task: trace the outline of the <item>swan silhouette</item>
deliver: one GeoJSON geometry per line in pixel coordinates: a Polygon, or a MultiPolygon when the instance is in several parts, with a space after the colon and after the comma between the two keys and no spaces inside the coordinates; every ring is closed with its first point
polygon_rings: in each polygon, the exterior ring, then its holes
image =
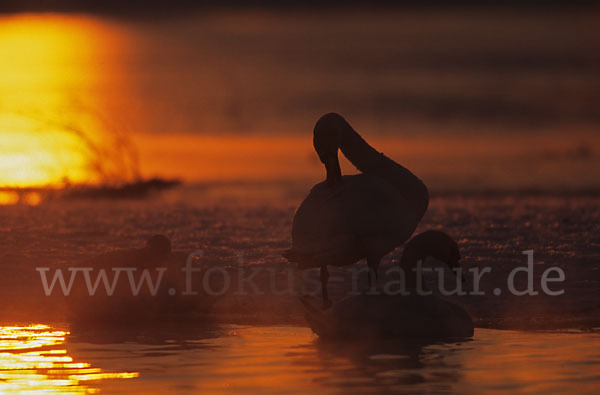
{"type": "Polygon", "coordinates": [[[315,333],[324,338],[337,340],[352,337],[366,338],[419,336],[424,338],[438,337],[469,337],[473,335],[473,323],[469,314],[459,305],[443,299],[433,294],[428,294],[425,285],[417,286],[417,275],[414,269],[417,262],[431,256],[445,263],[451,268],[458,268],[460,256],[457,244],[447,235],[440,231],[426,231],[416,236],[408,242],[403,252],[400,262],[404,275],[407,295],[364,294],[348,297],[338,302],[330,309],[323,311],[315,307],[305,299],[301,299],[306,308],[306,319],[315,333]]]}
{"type": "Polygon", "coordinates": [[[143,247],[113,251],[93,257],[83,262],[80,266],[91,269],[90,276],[92,284],[96,284],[93,294],[84,279],[74,281],[70,294],[66,297],[67,317],[71,324],[82,325],[100,323],[108,323],[130,325],[157,320],[163,322],[171,320],[195,320],[207,306],[197,298],[187,298],[178,294],[167,293],[171,288],[178,292],[185,289],[185,280],[179,275],[189,255],[179,251],[172,251],[171,239],[158,233],[148,239],[143,247]],[[145,270],[153,279],[148,281],[156,285],[156,294],[152,293],[149,286],[141,286],[135,295],[127,274],[114,271],[120,268],[134,268],[136,281],[142,277],[145,270]],[[109,285],[103,285],[100,279],[102,270],[104,272],[109,285]],[[112,285],[112,292],[107,291],[112,285]],[[157,272],[162,269],[163,275],[157,272]]]}
{"type": "Polygon", "coordinates": [[[377,281],[377,268],[382,257],[401,245],[411,236],[427,209],[429,201],[428,190],[422,181],[408,170],[371,147],[350,125],[341,115],[330,113],[320,118],[314,128],[313,145],[321,161],[326,166],[326,181],[315,185],[298,209],[293,220],[292,231],[293,247],[283,254],[291,262],[297,263],[299,269],[320,268],[323,302],[324,309],[331,305],[327,291],[328,265],[339,266],[350,265],[365,257],[369,267],[369,285],[373,286],[372,271],[377,281]],[[362,173],[357,175],[342,176],[338,158],[338,148],[362,173]]]}

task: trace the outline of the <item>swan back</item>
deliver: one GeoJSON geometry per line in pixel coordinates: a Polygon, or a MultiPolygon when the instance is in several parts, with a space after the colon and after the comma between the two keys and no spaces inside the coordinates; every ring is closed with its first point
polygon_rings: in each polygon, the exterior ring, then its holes
{"type": "Polygon", "coordinates": [[[310,258],[315,266],[320,265],[314,260],[323,261],[327,264],[336,265],[351,264],[365,255],[369,240],[377,240],[383,256],[402,243],[413,233],[417,223],[415,213],[400,192],[386,181],[378,177],[365,174],[350,176],[344,176],[341,183],[331,188],[324,182],[314,186],[296,212],[292,226],[293,250],[300,256],[304,255],[310,258]]]}
{"type": "Polygon", "coordinates": [[[321,159],[325,164],[325,156],[331,153],[331,148],[335,147],[335,156],[339,147],[348,160],[360,171],[365,174],[375,175],[384,179],[399,190],[402,195],[410,204],[417,214],[417,222],[422,218],[428,208],[429,200],[428,190],[424,183],[408,169],[379,152],[364,140],[340,114],[330,113],[321,117],[317,122],[314,129],[314,136],[315,148],[321,159]]]}

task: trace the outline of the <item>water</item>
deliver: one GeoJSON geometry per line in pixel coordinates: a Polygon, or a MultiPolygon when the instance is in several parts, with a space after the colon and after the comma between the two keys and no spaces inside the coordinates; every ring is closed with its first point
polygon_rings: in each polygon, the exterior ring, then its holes
{"type": "MultiPolygon", "coordinates": [[[[379,345],[330,345],[318,341],[306,326],[301,305],[294,294],[272,295],[262,276],[258,281],[261,294],[192,297],[193,308],[167,316],[160,305],[173,299],[163,289],[155,299],[123,299],[44,296],[37,267],[62,268],[87,265],[91,258],[114,251],[141,247],[147,237],[157,232],[168,235],[184,261],[186,252],[203,250],[202,264],[234,271],[241,251],[248,266],[283,273],[290,267],[280,255],[290,244],[291,219],[308,186],[301,183],[221,184],[188,185],[144,200],[121,201],[101,200],[50,200],[35,206],[22,205],[0,206],[0,260],[3,270],[0,285],[2,326],[25,326],[46,322],[50,330],[69,331],[70,335],[43,336],[43,344],[35,343],[36,335],[25,335],[27,349],[0,338],[0,390],[6,392],[43,388],[60,393],[82,393],[95,388],[105,393],[241,393],[272,392],[287,393],[391,392],[478,393],[482,391],[567,392],[576,387],[578,393],[596,393],[598,381],[600,311],[597,301],[600,278],[599,204],[596,196],[576,195],[565,196],[510,194],[459,196],[450,194],[433,198],[428,213],[417,231],[433,228],[444,229],[459,241],[463,268],[492,267],[492,273],[480,282],[486,296],[450,297],[470,312],[477,327],[473,341],[422,345],[413,341],[379,345]],[[565,289],[561,296],[511,296],[505,283],[510,270],[527,262],[522,250],[534,249],[534,285],[538,292],[543,269],[561,267],[566,281],[552,284],[552,289],[565,289]],[[498,297],[491,292],[496,287],[504,292],[498,297]],[[72,358],[65,361],[47,359],[56,357],[72,358]],[[119,313],[110,319],[106,311],[119,313]]],[[[331,270],[330,293],[335,300],[344,296],[350,284],[348,268],[331,270]]],[[[400,249],[384,259],[382,271],[398,262],[400,249]]],[[[107,259],[107,263],[129,266],[129,261],[107,259]]],[[[364,275],[359,286],[367,288],[364,275]]],[[[517,282],[520,290],[524,283],[524,277],[517,282]]]]}
{"type": "Polygon", "coordinates": [[[307,328],[274,326],[256,327],[226,325],[217,327],[141,328],[137,330],[104,332],[100,328],[92,331],[64,334],[53,328],[40,326],[32,328],[0,328],[0,391],[44,391],[48,393],[89,393],[97,389],[107,393],[246,393],[271,392],[294,394],[310,392],[327,394],[345,392],[359,393],[420,392],[434,393],[529,392],[568,393],[576,384],[578,393],[591,394],[597,392],[600,338],[597,333],[523,332],[477,329],[473,340],[458,342],[437,342],[417,341],[374,344],[358,344],[351,347],[320,342],[307,328]]]}
{"type": "MultiPolygon", "coordinates": [[[[140,248],[148,237],[156,233],[164,233],[172,239],[173,248],[181,252],[180,263],[192,251],[201,250],[204,255],[201,261],[207,265],[236,269],[241,253],[245,264],[264,269],[265,284],[259,286],[267,295],[236,296],[232,291],[218,298],[199,299],[199,303],[212,305],[216,314],[225,312],[239,317],[233,322],[242,323],[244,319],[270,324],[303,322],[301,309],[294,295],[273,296],[268,285],[267,269],[282,273],[290,267],[280,254],[291,245],[291,222],[295,210],[309,187],[301,183],[235,184],[188,186],[145,200],[119,201],[98,200],[86,201],[50,201],[37,206],[0,206],[2,224],[0,242],[1,258],[5,273],[2,279],[3,315],[21,321],[32,311],[38,311],[44,319],[65,320],[64,301],[45,298],[37,267],[55,268],[84,265],[96,256],[120,249],[140,248]]],[[[487,295],[475,297],[453,297],[469,308],[478,325],[496,328],[529,329],[591,328],[600,326],[597,293],[600,282],[599,204],[596,196],[509,195],[467,196],[447,195],[433,198],[428,212],[417,230],[443,229],[458,241],[462,257],[461,263],[465,269],[489,267],[493,271],[482,279],[480,288],[487,295]],[[534,251],[534,287],[539,295],[516,297],[507,292],[507,278],[512,269],[526,264],[525,249],[534,251]],[[565,272],[565,280],[552,289],[565,290],[561,296],[549,296],[541,292],[541,275],[549,267],[557,267],[565,272]],[[494,296],[492,290],[500,287],[502,295],[494,296]]],[[[350,270],[332,268],[331,291],[338,299],[350,291],[350,270]]],[[[396,263],[402,250],[398,249],[383,260],[381,273],[396,263]]],[[[127,266],[128,260],[107,258],[109,266],[127,266]]],[[[525,289],[526,277],[519,276],[516,283],[518,289],[525,289]]],[[[363,275],[359,286],[365,286],[363,275]]],[[[279,282],[288,277],[278,276],[279,282]]]]}

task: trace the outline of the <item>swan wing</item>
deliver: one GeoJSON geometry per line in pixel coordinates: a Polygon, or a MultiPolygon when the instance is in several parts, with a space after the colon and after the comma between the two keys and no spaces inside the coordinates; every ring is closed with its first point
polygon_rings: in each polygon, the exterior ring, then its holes
{"type": "Polygon", "coordinates": [[[386,181],[376,176],[360,174],[353,176],[345,176],[339,186],[329,187],[324,182],[314,186],[295,214],[292,228],[293,252],[309,256],[338,256],[347,255],[358,256],[357,260],[364,256],[361,252],[361,244],[370,239],[381,239],[390,245],[390,250],[402,244],[412,233],[417,225],[418,219],[405,199],[399,191],[386,181]],[[349,251],[355,252],[349,255],[349,251]]]}

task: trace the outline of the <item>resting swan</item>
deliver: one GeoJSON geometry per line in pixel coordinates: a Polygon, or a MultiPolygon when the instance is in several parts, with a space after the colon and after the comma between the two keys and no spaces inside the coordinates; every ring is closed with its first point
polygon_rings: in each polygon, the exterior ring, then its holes
{"type": "MultiPolygon", "coordinates": [[[[320,268],[323,302],[325,308],[331,305],[327,293],[328,265],[339,266],[349,265],[365,258],[376,279],[378,266],[381,258],[403,243],[411,236],[427,209],[429,201],[428,191],[424,183],[407,169],[375,150],[339,114],[329,113],[320,118],[315,126],[313,144],[318,156],[326,168],[327,180],[314,186],[295,214],[292,229],[293,247],[283,254],[289,261],[298,263],[298,269],[320,268]],[[338,157],[338,148],[360,170],[361,174],[342,177],[338,157]]],[[[369,272],[369,282],[372,287],[372,278],[369,272]]]]}
{"type": "Polygon", "coordinates": [[[70,294],[65,297],[70,324],[84,325],[101,322],[132,325],[136,323],[158,320],[162,322],[172,319],[193,319],[194,313],[204,308],[199,299],[170,294],[170,289],[180,292],[185,289],[185,282],[182,276],[182,269],[187,257],[185,253],[172,250],[170,238],[159,234],[149,238],[143,247],[113,251],[89,259],[74,267],[89,268],[88,275],[94,290],[92,293],[82,275],[74,280],[70,294]],[[118,269],[132,269],[133,280],[129,280],[129,273],[119,272],[118,269]],[[133,287],[129,281],[139,284],[138,293],[134,294],[133,287]],[[149,282],[143,281],[143,271],[149,272],[149,282]],[[149,283],[156,284],[156,292],[152,293],[149,283]],[[105,273],[106,282],[103,282],[101,272],[105,273]],[[161,275],[158,270],[164,270],[161,275]]]}
{"type": "Polygon", "coordinates": [[[449,236],[439,231],[427,231],[416,236],[405,246],[400,262],[404,275],[407,295],[364,294],[348,297],[336,303],[331,309],[324,311],[314,307],[306,300],[301,299],[306,308],[306,318],[314,332],[325,339],[340,339],[352,337],[375,337],[404,337],[408,336],[429,337],[469,337],[473,335],[473,325],[471,317],[461,306],[432,295],[419,295],[418,289],[424,290],[424,286],[416,288],[416,273],[412,270],[418,261],[431,256],[445,263],[451,268],[459,267],[458,261],[460,257],[457,245],[449,236]]]}

